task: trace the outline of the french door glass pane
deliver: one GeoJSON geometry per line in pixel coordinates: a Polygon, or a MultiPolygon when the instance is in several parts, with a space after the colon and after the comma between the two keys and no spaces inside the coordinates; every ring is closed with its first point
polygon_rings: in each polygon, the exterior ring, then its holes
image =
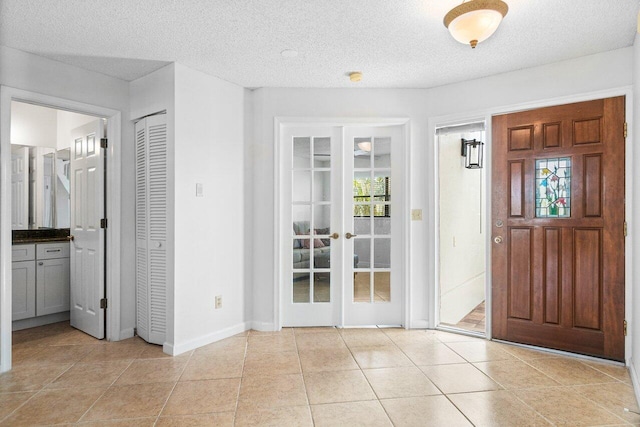
{"type": "Polygon", "coordinates": [[[310,299],[310,273],[293,273],[293,303],[309,303],[310,299]]]}

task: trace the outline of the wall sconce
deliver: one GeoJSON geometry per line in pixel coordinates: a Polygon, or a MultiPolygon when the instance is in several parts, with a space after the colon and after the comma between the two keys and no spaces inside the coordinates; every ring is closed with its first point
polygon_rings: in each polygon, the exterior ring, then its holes
{"type": "Polygon", "coordinates": [[[483,167],[483,149],[484,143],[475,139],[469,140],[461,139],[461,154],[465,159],[465,168],[472,169],[478,169],[483,167]]]}

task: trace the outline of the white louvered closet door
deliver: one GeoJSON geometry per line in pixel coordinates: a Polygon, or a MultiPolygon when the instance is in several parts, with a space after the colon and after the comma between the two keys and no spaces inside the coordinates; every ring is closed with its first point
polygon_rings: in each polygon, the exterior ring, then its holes
{"type": "Polygon", "coordinates": [[[137,307],[137,331],[139,336],[150,343],[163,344],[166,336],[167,268],[166,270],[167,254],[167,140],[166,116],[162,114],[143,119],[136,123],[135,131],[136,139],[136,285],[137,307]]]}

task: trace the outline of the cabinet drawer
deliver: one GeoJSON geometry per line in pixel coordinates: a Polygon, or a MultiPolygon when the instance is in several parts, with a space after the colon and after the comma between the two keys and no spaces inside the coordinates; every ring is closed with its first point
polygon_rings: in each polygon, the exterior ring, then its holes
{"type": "Polygon", "coordinates": [[[35,248],[35,244],[19,244],[17,245],[12,245],[12,262],[34,260],[36,252],[35,248]]]}
{"type": "Polygon", "coordinates": [[[57,242],[53,243],[37,244],[36,251],[38,260],[48,259],[63,258],[68,258],[70,255],[70,249],[69,242],[57,242]]]}

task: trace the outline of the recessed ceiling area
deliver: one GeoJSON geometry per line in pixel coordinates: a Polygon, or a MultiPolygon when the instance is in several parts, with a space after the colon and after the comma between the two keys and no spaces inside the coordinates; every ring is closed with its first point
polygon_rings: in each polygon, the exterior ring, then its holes
{"type": "Polygon", "coordinates": [[[473,50],[453,39],[443,24],[443,17],[461,0],[326,0],[315,2],[295,0],[238,1],[234,0],[108,0],[0,0],[0,44],[126,80],[134,80],[173,61],[245,87],[333,87],[428,88],[631,46],[635,36],[640,2],[636,0],[506,0],[510,10],[496,33],[473,50]],[[366,78],[354,85],[345,75],[352,70],[362,71],[366,78]],[[298,56],[283,58],[283,50],[297,50],[298,56]]]}

